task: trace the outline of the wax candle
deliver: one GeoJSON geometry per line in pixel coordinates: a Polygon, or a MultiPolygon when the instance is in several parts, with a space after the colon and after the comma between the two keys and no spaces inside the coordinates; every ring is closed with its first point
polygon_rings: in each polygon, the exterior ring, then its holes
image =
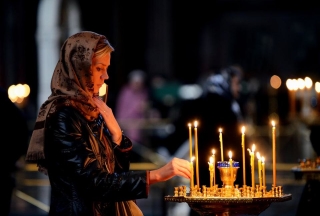
{"type": "Polygon", "coordinates": [[[262,185],[262,172],[261,159],[260,154],[258,151],[256,154],[258,161],[258,170],[259,184],[260,188],[262,185]]]}
{"type": "Polygon", "coordinates": [[[241,142],[242,148],[242,152],[243,168],[243,185],[246,185],[246,173],[245,158],[245,128],[243,125],[242,130],[242,144],[241,142]]]}
{"type": "Polygon", "coordinates": [[[265,159],[262,155],[261,160],[262,172],[263,184],[264,189],[266,185],[265,172],[265,159]]]}
{"type": "Polygon", "coordinates": [[[190,157],[190,161],[192,158],[192,132],[191,125],[192,127],[191,123],[188,123],[189,131],[189,147],[190,157]]]}
{"type": "Polygon", "coordinates": [[[199,165],[198,150],[198,137],[197,132],[198,122],[196,121],[194,121],[194,125],[195,141],[195,151],[196,167],[196,176],[197,184],[198,188],[200,188],[199,173],[199,165]]]}
{"type": "Polygon", "coordinates": [[[252,186],[254,189],[255,185],[255,180],[254,175],[255,177],[254,168],[254,158],[255,144],[252,145],[252,150],[248,149],[247,150],[249,151],[250,157],[251,173],[251,178],[252,186]]]}
{"type": "Polygon", "coordinates": [[[221,155],[221,161],[224,161],[223,150],[223,145],[222,134],[222,130],[223,129],[219,128],[219,139],[220,143],[221,155]]]}
{"type": "Polygon", "coordinates": [[[210,178],[210,189],[213,185],[213,173],[214,169],[213,158],[212,155],[209,159],[209,163],[208,161],[209,166],[210,178]]]}
{"type": "Polygon", "coordinates": [[[216,183],[215,178],[215,149],[212,149],[212,153],[213,163],[214,170],[213,168],[213,184],[215,187],[215,181],[216,183]]]}
{"type": "Polygon", "coordinates": [[[233,152],[229,151],[229,162],[230,172],[231,180],[233,181],[234,180],[233,171],[233,164],[232,157],[232,153],[233,152]]]}
{"type": "Polygon", "coordinates": [[[275,123],[276,122],[272,121],[272,147],[273,163],[273,186],[276,187],[276,140],[275,129],[276,131],[275,123]]]}
{"type": "Polygon", "coordinates": [[[194,157],[192,157],[190,163],[191,174],[190,185],[190,195],[192,190],[192,189],[194,186],[194,169],[193,165],[194,157]]]}

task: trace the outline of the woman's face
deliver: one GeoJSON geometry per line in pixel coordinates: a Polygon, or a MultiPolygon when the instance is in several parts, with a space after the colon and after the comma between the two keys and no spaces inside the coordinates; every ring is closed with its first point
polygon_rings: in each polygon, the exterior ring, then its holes
{"type": "Polygon", "coordinates": [[[102,56],[96,57],[95,56],[92,60],[91,70],[93,75],[94,90],[94,94],[100,93],[99,92],[100,87],[104,84],[104,80],[107,80],[109,77],[107,73],[107,70],[110,64],[111,53],[107,53],[107,54],[102,56]]]}

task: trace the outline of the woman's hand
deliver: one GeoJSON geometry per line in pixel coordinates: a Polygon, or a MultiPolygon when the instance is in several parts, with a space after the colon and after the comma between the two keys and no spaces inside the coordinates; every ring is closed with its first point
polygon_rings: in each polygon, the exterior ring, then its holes
{"type": "Polygon", "coordinates": [[[112,137],[112,141],[117,144],[120,144],[122,140],[122,132],[120,127],[113,113],[111,108],[106,105],[101,99],[97,98],[93,98],[94,101],[100,111],[100,112],[103,117],[109,131],[112,137]]]}
{"type": "Polygon", "coordinates": [[[173,158],[171,161],[159,169],[150,171],[149,182],[150,185],[159,182],[165,181],[170,179],[175,176],[180,176],[189,179],[191,178],[191,173],[190,162],[184,159],[177,158],[173,158]]]}

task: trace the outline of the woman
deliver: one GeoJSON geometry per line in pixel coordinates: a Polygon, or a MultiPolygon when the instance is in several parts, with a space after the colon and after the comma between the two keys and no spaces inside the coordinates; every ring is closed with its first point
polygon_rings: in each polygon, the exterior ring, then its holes
{"type": "MultiPolygon", "coordinates": [[[[107,70],[110,64],[111,54],[114,50],[105,36],[92,32],[81,32],[71,36],[66,40],[61,48],[60,57],[53,74],[51,84],[51,94],[40,108],[33,131],[26,157],[26,161],[38,163],[39,171],[47,173],[51,184],[51,192],[50,215],[116,215],[123,201],[133,200],[148,197],[148,190],[150,185],[158,182],[165,181],[175,176],[190,178],[191,174],[188,161],[176,158],[164,166],[156,170],[146,171],[129,171],[129,155],[133,145],[130,139],[123,134],[110,108],[98,97],[99,89],[108,77],[107,70]],[[104,129],[100,137],[101,126],[104,129]]],[[[137,212],[141,211],[136,207],[137,212]]]]}

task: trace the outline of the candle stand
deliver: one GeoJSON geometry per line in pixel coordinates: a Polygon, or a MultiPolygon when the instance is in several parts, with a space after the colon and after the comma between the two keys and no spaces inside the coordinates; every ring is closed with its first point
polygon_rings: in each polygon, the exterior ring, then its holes
{"type": "Polygon", "coordinates": [[[281,186],[273,187],[270,191],[266,191],[266,187],[258,185],[254,187],[244,185],[241,189],[238,185],[234,185],[239,167],[239,162],[233,161],[230,168],[230,162],[226,161],[218,161],[217,166],[220,173],[220,177],[223,184],[220,189],[217,184],[209,187],[204,186],[200,189],[197,185],[192,187],[187,195],[186,190],[187,192],[186,186],[174,187],[174,196],[164,196],[165,201],[174,202],[186,202],[189,206],[191,208],[197,212],[202,216],[235,216],[254,215],[258,215],[263,211],[269,207],[272,202],[284,202],[292,199],[292,194],[283,194],[281,186]]]}
{"type": "Polygon", "coordinates": [[[172,196],[164,196],[165,201],[174,202],[186,202],[189,206],[189,207],[197,212],[202,216],[235,216],[254,215],[258,215],[265,210],[274,202],[282,202],[287,201],[292,199],[292,194],[287,194],[280,197],[270,197],[252,198],[240,197],[242,198],[228,197],[212,197],[208,198],[204,197],[202,198],[200,197],[194,198],[187,196],[182,196],[178,197],[172,196]]]}

